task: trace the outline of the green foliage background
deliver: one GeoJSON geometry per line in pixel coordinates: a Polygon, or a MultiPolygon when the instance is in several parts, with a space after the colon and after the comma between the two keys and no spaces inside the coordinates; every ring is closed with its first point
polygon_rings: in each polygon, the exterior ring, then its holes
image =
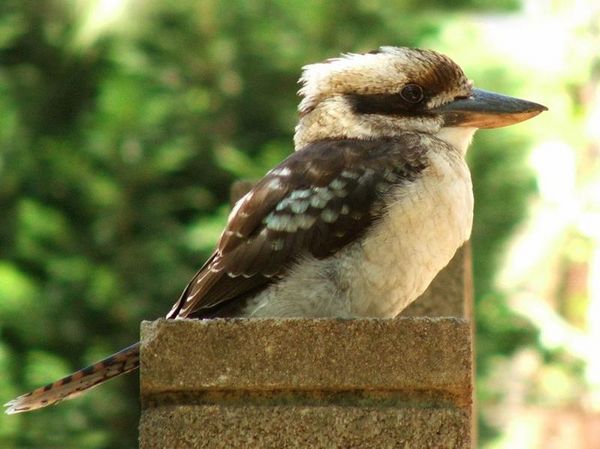
{"type": "MultiPolygon", "coordinates": [[[[453,55],[451,46],[441,44],[441,29],[459,13],[517,9],[516,1],[466,0],[449,3],[439,0],[414,1],[350,0],[342,2],[230,0],[130,1],[124,16],[95,34],[91,32],[89,2],[60,0],[2,0],[0,6],[0,400],[6,400],[77,369],[138,339],[139,321],[163,315],[211,249],[225,220],[230,182],[240,177],[258,177],[292,151],[291,138],[296,119],[296,83],[301,66],[347,51],[368,51],[382,44],[439,47],[453,55]]],[[[510,314],[490,283],[502,244],[522,215],[531,180],[523,164],[527,138],[510,130],[478,134],[471,155],[477,201],[477,214],[473,239],[477,293],[479,375],[485,377],[489,359],[532,339],[532,332],[510,314]]],[[[31,414],[0,417],[0,446],[4,448],[135,448],[139,410],[136,377],[128,375],[76,400],[31,414]]],[[[513,93],[518,82],[501,63],[485,61],[468,72],[488,88],[513,93]]],[[[483,439],[493,431],[482,422],[483,439]]]]}

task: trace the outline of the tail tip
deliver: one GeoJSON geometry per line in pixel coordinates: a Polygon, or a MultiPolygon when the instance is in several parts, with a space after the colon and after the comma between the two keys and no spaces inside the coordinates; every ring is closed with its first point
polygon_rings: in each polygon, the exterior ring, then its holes
{"type": "Polygon", "coordinates": [[[5,414],[10,415],[28,411],[30,407],[22,406],[22,405],[19,397],[8,402],[3,405],[3,406],[7,408],[4,410],[5,414]]]}

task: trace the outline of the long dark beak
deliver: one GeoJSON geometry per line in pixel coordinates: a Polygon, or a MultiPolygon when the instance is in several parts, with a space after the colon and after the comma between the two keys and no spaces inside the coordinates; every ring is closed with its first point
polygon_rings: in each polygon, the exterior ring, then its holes
{"type": "Polygon", "coordinates": [[[545,106],[532,102],[487,91],[479,89],[473,89],[470,97],[455,100],[436,109],[436,112],[442,113],[445,121],[444,126],[448,127],[455,126],[459,127],[492,128],[507,126],[527,120],[548,109],[545,106]]]}

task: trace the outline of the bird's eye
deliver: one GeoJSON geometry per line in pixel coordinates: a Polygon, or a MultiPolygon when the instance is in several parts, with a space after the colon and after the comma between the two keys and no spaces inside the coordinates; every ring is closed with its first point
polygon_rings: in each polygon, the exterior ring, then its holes
{"type": "Polygon", "coordinates": [[[400,93],[401,98],[409,103],[415,104],[420,102],[423,100],[424,96],[423,88],[416,84],[408,84],[403,87],[400,93]]]}

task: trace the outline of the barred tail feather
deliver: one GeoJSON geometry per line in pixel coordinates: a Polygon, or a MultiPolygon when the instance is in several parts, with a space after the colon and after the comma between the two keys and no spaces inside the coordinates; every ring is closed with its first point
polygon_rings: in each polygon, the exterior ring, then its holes
{"type": "Polygon", "coordinates": [[[138,342],[104,359],[52,383],[16,398],[5,404],[5,414],[13,414],[31,411],[51,405],[67,399],[71,399],[88,390],[110,379],[134,370],[139,367],[139,351],[140,343],[138,342]]]}

